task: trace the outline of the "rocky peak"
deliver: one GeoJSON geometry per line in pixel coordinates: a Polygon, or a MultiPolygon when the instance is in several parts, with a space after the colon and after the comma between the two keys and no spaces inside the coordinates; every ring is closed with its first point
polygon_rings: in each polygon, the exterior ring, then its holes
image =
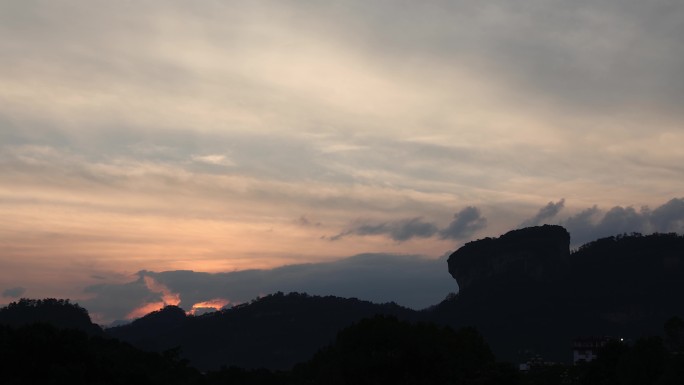
{"type": "Polygon", "coordinates": [[[460,290],[464,290],[480,282],[505,274],[541,281],[552,278],[553,273],[567,263],[570,252],[569,246],[570,236],[566,229],[560,226],[550,225],[544,225],[511,231],[497,238],[487,238],[467,243],[448,258],[448,266],[450,274],[456,279],[460,290]]]}

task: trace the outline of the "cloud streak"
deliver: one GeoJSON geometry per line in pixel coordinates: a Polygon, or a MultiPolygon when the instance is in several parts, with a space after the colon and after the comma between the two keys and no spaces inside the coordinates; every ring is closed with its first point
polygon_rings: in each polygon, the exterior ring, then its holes
{"type": "Polygon", "coordinates": [[[372,236],[377,235],[386,236],[395,241],[402,242],[415,238],[430,238],[438,235],[440,239],[459,240],[468,238],[478,231],[486,228],[486,218],[482,217],[480,210],[475,207],[467,207],[454,215],[453,220],[445,228],[441,229],[434,223],[425,221],[421,218],[412,218],[391,222],[375,223],[357,223],[347,230],[328,238],[330,241],[336,241],[348,236],[354,235],[359,236],[372,236]]]}
{"type": "Polygon", "coordinates": [[[22,296],[26,291],[26,288],[20,287],[12,287],[14,288],[10,288],[3,290],[2,295],[2,297],[7,298],[18,298],[22,296]]]}

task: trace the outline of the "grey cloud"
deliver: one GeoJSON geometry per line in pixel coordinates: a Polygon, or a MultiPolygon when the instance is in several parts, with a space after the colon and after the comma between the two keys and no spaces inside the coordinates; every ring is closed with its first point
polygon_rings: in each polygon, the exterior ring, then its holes
{"type": "Polygon", "coordinates": [[[571,243],[576,246],[578,246],[586,242],[596,239],[595,234],[593,230],[594,226],[594,218],[599,215],[600,211],[597,206],[593,206],[565,219],[566,220],[560,222],[569,232],[571,235],[571,243]]]}
{"type": "Polygon", "coordinates": [[[646,232],[649,228],[649,216],[647,211],[637,212],[633,207],[625,207],[615,206],[606,212],[598,224],[596,224],[596,232],[600,234],[618,234],[632,232],[646,232]]]}
{"type": "Polygon", "coordinates": [[[365,223],[359,224],[350,229],[329,238],[334,241],[346,236],[351,235],[367,236],[370,235],[387,235],[392,239],[399,242],[408,240],[412,238],[427,238],[431,237],[437,233],[438,229],[435,224],[423,221],[420,217],[392,222],[387,222],[376,224],[371,224],[365,223]]]}
{"type": "Polygon", "coordinates": [[[11,288],[5,289],[2,293],[2,297],[7,298],[17,298],[21,296],[26,292],[26,288],[20,287],[13,287],[15,288],[11,288]]]}
{"type": "Polygon", "coordinates": [[[297,224],[301,226],[307,227],[312,226],[319,227],[323,224],[320,222],[312,222],[307,216],[303,215],[296,220],[297,224]]]}
{"type": "Polygon", "coordinates": [[[124,319],[128,313],[145,303],[150,302],[156,302],[161,300],[159,293],[154,293],[149,290],[144,281],[144,277],[147,271],[142,271],[137,274],[137,279],[129,283],[119,284],[104,283],[88,286],[83,291],[90,297],[78,302],[92,314],[97,313],[98,317],[105,320],[111,321],[124,319]]]}
{"type": "Polygon", "coordinates": [[[543,223],[543,222],[556,216],[562,209],[564,207],[565,199],[562,199],[557,202],[550,202],[545,206],[539,210],[539,211],[535,216],[524,221],[521,225],[521,227],[526,227],[539,225],[543,223]]]}
{"type": "Polygon", "coordinates": [[[391,222],[373,223],[357,223],[349,229],[342,232],[329,238],[330,240],[334,241],[350,235],[366,236],[373,235],[385,235],[396,241],[401,242],[409,240],[413,238],[429,238],[434,236],[438,236],[442,239],[455,239],[453,240],[465,239],[471,236],[476,232],[486,227],[486,218],[482,217],[480,211],[475,207],[469,206],[454,215],[454,218],[446,228],[441,229],[434,223],[425,221],[419,217],[391,222]]]}
{"type": "Polygon", "coordinates": [[[454,215],[454,218],[450,224],[444,229],[440,231],[440,237],[443,239],[465,239],[471,236],[476,232],[486,227],[487,223],[486,218],[482,217],[479,209],[470,205],[454,215]]]}
{"type": "Polygon", "coordinates": [[[675,198],[652,210],[647,207],[643,207],[639,210],[629,207],[615,206],[604,212],[596,206],[584,210],[559,222],[566,227],[571,234],[573,246],[578,246],[587,242],[603,237],[632,232],[646,233],[659,232],[671,232],[684,233],[684,198],[675,198]]]}
{"type": "Polygon", "coordinates": [[[419,309],[438,303],[447,293],[457,291],[457,285],[447,272],[446,258],[430,259],[412,255],[374,254],[363,254],[333,262],[284,266],[269,270],[248,270],[224,273],[211,273],[188,271],[170,271],[162,272],[142,271],[138,273],[138,280],[124,284],[101,284],[88,287],[86,292],[94,297],[80,303],[90,311],[99,313],[107,320],[121,319],[143,302],[154,302],[159,300],[159,294],[150,292],[143,282],[144,277],[152,277],[155,281],[168,287],[171,291],[180,295],[182,307],[187,310],[195,303],[217,298],[229,299],[233,304],[247,302],[261,295],[279,291],[288,292],[293,291],[304,292],[314,295],[333,295],[363,299],[381,303],[395,301],[401,305],[419,309]]]}
{"type": "Polygon", "coordinates": [[[684,97],[684,83],[678,75],[684,63],[681,37],[684,33],[684,3],[668,0],[657,0],[647,3],[637,0],[576,1],[571,3],[558,2],[494,0],[485,4],[475,1],[438,1],[407,3],[389,10],[384,2],[349,2],[344,6],[316,9],[324,21],[333,16],[339,22],[330,27],[355,44],[377,52],[391,61],[411,55],[439,61],[454,60],[471,67],[484,66],[495,71],[500,80],[517,84],[527,92],[533,92],[553,101],[561,108],[592,110],[614,109],[636,100],[656,100],[659,106],[676,113],[676,101],[684,97]],[[354,25],[355,34],[346,34],[346,25],[354,25]]]}
{"type": "Polygon", "coordinates": [[[656,231],[665,232],[684,232],[684,198],[675,198],[655,209],[650,213],[649,218],[656,231]]]}

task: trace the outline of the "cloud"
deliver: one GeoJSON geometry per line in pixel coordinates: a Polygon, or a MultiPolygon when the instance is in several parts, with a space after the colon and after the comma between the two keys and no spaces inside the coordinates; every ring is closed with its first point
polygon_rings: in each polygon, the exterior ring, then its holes
{"type": "Polygon", "coordinates": [[[565,200],[566,199],[562,199],[557,202],[550,202],[545,206],[539,210],[539,211],[535,216],[524,221],[520,226],[523,227],[536,226],[541,224],[545,221],[554,217],[558,214],[564,206],[565,200]]]}
{"type": "Polygon", "coordinates": [[[655,228],[655,231],[664,232],[684,232],[684,198],[675,198],[655,209],[648,215],[652,226],[655,228]]]}
{"type": "Polygon", "coordinates": [[[352,229],[347,230],[329,238],[332,241],[338,240],[349,235],[367,236],[370,235],[385,235],[396,241],[401,242],[414,238],[428,238],[434,236],[438,231],[437,225],[424,221],[420,218],[410,218],[412,219],[401,220],[393,222],[387,222],[376,224],[372,224],[364,223],[355,225],[352,229]]]}
{"type": "Polygon", "coordinates": [[[151,302],[145,302],[134,309],[126,315],[125,319],[133,319],[138,318],[144,315],[170,305],[177,306],[181,303],[180,294],[173,292],[165,285],[159,282],[151,276],[144,273],[139,275],[140,276],[149,292],[160,295],[160,300],[151,302]]]}
{"type": "Polygon", "coordinates": [[[14,288],[9,288],[4,290],[2,293],[2,297],[7,298],[17,298],[21,296],[26,292],[26,288],[20,287],[12,287],[14,288]]]}
{"type": "Polygon", "coordinates": [[[204,301],[193,304],[191,308],[187,313],[194,315],[199,315],[205,312],[221,310],[222,309],[230,304],[229,300],[221,298],[215,298],[207,301],[204,301]]]}
{"type": "Polygon", "coordinates": [[[430,259],[413,255],[377,254],[362,254],[333,262],[291,265],[266,270],[246,270],[224,273],[211,273],[182,270],[160,272],[140,271],[136,280],[121,284],[98,284],[85,289],[92,298],[79,302],[90,311],[97,311],[101,319],[110,321],[128,316],[140,316],[145,311],[151,311],[163,305],[158,292],[161,285],[171,292],[177,294],[181,307],[187,311],[247,302],[259,296],[279,291],[288,292],[293,291],[304,292],[314,295],[335,295],[345,297],[354,297],[381,303],[395,301],[401,305],[419,309],[438,303],[447,293],[457,291],[457,284],[447,272],[446,258],[430,259]],[[147,281],[156,283],[148,287],[147,281]],[[145,306],[139,305],[142,297],[145,306]]]}
{"type": "Polygon", "coordinates": [[[632,207],[615,206],[606,211],[602,210],[595,206],[583,210],[558,223],[567,228],[572,238],[572,245],[577,246],[604,237],[633,232],[644,233],[660,232],[664,233],[671,232],[684,233],[684,198],[675,198],[652,210],[647,205],[637,210],[632,207]]]}
{"type": "Polygon", "coordinates": [[[295,222],[299,225],[304,227],[315,226],[313,227],[318,227],[322,226],[322,222],[312,222],[307,216],[303,215],[302,214],[295,222]]]}
{"type": "Polygon", "coordinates": [[[485,228],[487,224],[486,218],[482,217],[479,209],[475,207],[469,206],[454,215],[454,218],[450,224],[439,232],[441,238],[446,239],[452,239],[456,240],[468,238],[478,231],[485,228]]]}
{"type": "Polygon", "coordinates": [[[213,154],[209,155],[196,155],[192,156],[192,160],[196,162],[219,166],[235,166],[235,163],[225,155],[217,154],[213,154]]]}
{"type": "Polygon", "coordinates": [[[480,211],[475,207],[467,207],[454,215],[454,220],[445,228],[441,229],[434,223],[425,221],[419,217],[390,222],[375,223],[360,223],[356,224],[351,228],[329,238],[332,242],[350,235],[366,236],[373,235],[384,235],[396,241],[401,242],[409,240],[413,238],[430,238],[434,236],[438,236],[442,239],[452,239],[454,240],[465,239],[471,236],[476,232],[486,227],[486,218],[482,217],[480,211]]]}

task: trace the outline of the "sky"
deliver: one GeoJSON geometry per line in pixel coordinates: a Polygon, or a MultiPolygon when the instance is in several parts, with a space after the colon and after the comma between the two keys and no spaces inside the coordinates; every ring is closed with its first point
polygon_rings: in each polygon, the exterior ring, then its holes
{"type": "Polygon", "coordinates": [[[349,296],[422,308],[435,303],[459,288],[446,270],[446,257],[464,243],[533,224],[561,224],[571,232],[573,248],[602,236],[633,232],[684,232],[684,13],[681,0],[582,0],[322,1],[0,0],[0,243],[0,304],[24,297],[67,297],[84,304],[98,322],[132,318],[165,304],[178,304],[187,310],[241,303],[280,289],[349,296]]]}

